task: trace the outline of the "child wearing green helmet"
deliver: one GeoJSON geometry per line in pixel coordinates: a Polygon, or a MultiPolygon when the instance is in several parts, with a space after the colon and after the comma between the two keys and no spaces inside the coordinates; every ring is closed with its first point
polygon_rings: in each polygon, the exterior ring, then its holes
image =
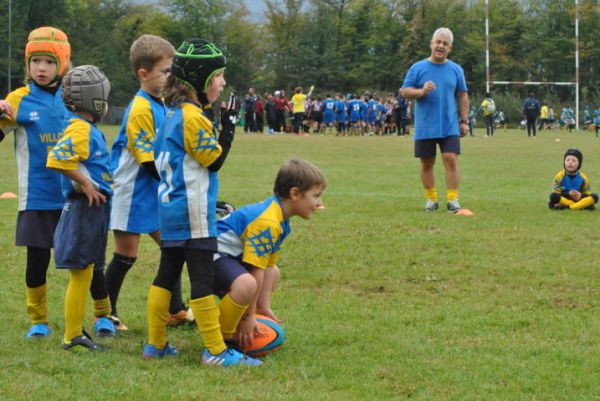
{"type": "Polygon", "coordinates": [[[214,297],[214,255],[217,251],[216,208],[218,189],[218,172],[226,159],[233,140],[235,117],[235,110],[225,110],[221,116],[222,129],[218,137],[210,119],[206,117],[204,110],[217,100],[226,83],[223,73],[226,66],[225,56],[215,45],[203,39],[191,39],[183,42],[176,52],[166,90],[166,102],[171,108],[160,131],[155,140],[155,163],[161,178],[158,190],[161,240],[161,259],[158,272],[149,290],[147,310],[148,326],[148,343],[144,348],[142,356],[145,360],[178,355],[177,351],[167,342],[167,320],[171,291],[186,262],[191,284],[191,297],[190,306],[193,312],[206,349],[201,354],[201,363],[224,366],[239,365],[258,366],[261,362],[226,346],[219,325],[219,310],[214,297]]]}

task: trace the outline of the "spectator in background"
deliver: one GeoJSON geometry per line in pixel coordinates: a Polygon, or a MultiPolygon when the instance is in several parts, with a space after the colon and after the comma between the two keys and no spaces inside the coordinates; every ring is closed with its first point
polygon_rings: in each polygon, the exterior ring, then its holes
{"type": "Polygon", "coordinates": [[[530,93],[528,98],[525,101],[523,107],[523,115],[526,121],[527,131],[529,138],[533,133],[533,137],[536,137],[536,121],[540,113],[540,104],[536,98],[535,100],[534,94],[530,93]]]}
{"type": "Polygon", "coordinates": [[[286,132],[286,112],[288,109],[288,101],[285,95],[284,91],[275,91],[273,99],[275,110],[275,132],[286,132]]]}
{"type": "Polygon", "coordinates": [[[255,114],[255,110],[257,98],[254,91],[254,88],[250,87],[247,94],[244,100],[244,113],[245,111],[244,120],[244,133],[257,131],[256,125],[255,114]]]}
{"type": "Polygon", "coordinates": [[[269,94],[265,103],[265,112],[266,116],[267,124],[269,128],[269,134],[275,133],[276,129],[276,115],[275,104],[273,98],[273,96],[269,94]]]}
{"type": "Polygon", "coordinates": [[[257,98],[255,105],[255,116],[256,128],[256,132],[261,133],[265,132],[264,131],[264,118],[265,106],[263,101],[260,97],[260,96],[255,97],[257,98]]]}

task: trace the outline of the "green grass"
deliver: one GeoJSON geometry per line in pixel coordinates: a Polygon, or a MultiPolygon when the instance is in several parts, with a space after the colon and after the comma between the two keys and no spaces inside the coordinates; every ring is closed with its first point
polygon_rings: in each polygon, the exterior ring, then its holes
{"type": "MultiPolygon", "coordinates": [[[[589,133],[542,132],[535,140],[520,131],[501,131],[491,140],[477,130],[478,137],[463,139],[461,203],[475,213],[474,217],[455,216],[442,211],[425,214],[417,160],[412,157],[412,139],[395,137],[300,137],[239,134],[221,175],[221,198],[238,206],[268,197],[275,174],[282,161],[295,155],[311,160],[324,170],[330,182],[324,196],[325,208],[308,221],[293,219],[291,237],[285,242],[280,262],[283,282],[274,296],[274,311],[285,320],[287,340],[281,350],[265,358],[266,364],[258,369],[221,369],[199,365],[200,340],[195,329],[172,329],[169,340],[182,352],[180,358],[148,362],[140,360],[145,336],[145,298],[158,264],[159,252],[148,237],[143,240],[139,261],[127,277],[120,300],[120,312],[132,331],[109,343],[112,349],[104,354],[70,355],[60,349],[63,299],[68,273],[49,269],[49,304],[54,333],[50,339],[34,342],[22,338],[28,326],[24,297],[24,249],[13,247],[17,202],[0,200],[2,276],[0,299],[4,329],[0,333],[0,398],[8,400],[319,400],[600,400],[598,381],[600,373],[600,274],[597,264],[599,212],[552,212],[546,206],[554,174],[561,168],[562,156],[567,147],[579,147],[584,153],[583,170],[591,177],[593,190],[600,186],[600,140],[589,133]]],[[[17,191],[15,162],[10,138],[0,146],[0,192],[17,191]]],[[[444,195],[443,170],[440,162],[436,167],[439,194],[444,195]]],[[[114,126],[105,130],[114,136],[114,126]]]]}

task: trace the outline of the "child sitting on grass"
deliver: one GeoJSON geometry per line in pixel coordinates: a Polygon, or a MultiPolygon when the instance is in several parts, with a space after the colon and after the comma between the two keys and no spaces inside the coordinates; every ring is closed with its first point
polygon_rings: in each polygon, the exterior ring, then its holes
{"type": "Polygon", "coordinates": [[[550,196],[549,209],[559,210],[564,209],[579,210],[584,209],[593,210],[598,200],[598,195],[591,192],[590,186],[590,182],[587,176],[580,171],[583,160],[583,154],[577,149],[570,148],[565,152],[563,165],[564,169],[556,174],[554,181],[554,188],[553,192],[550,196]]]}
{"type": "Polygon", "coordinates": [[[282,242],[290,233],[289,219],[296,215],[308,220],[316,210],[322,206],[321,196],[326,186],[326,178],[320,169],[309,162],[299,159],[290,159],[279,169],[274,186],[274,195],[261,202],[240,208],[217,222],[219,256],[215,263],[215,280],[216,294],[223,296],[219,306],[221,331],[225,340],[231,340],[243,349],[252,343],[254,332],[257,328],[256,313],[262,314],[279,321],[271,309],[271,293],[278,281],[279,271],[276,264],[282,242]]]}

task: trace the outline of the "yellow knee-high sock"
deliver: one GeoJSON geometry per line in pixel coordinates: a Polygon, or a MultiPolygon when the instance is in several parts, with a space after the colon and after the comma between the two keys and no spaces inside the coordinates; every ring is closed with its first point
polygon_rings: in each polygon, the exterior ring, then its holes
{"type": "Polygon", "coordinates": [[[425,195],[426,199],[436,202],[438,199],[438,195],[435,187],[429,189],[425,189],[425,195]]]}
{"type": "Polygon", "coordinates": [[[65,343],[69,343],[73,338],[82,335],[83,320],[85,313],[87,297],[89,291],[93,273],[93,263],[82,269],[74,269],[70,270],[70,280],[66,291],[64,307],[65,323],[65,332],[64,339],[65,343]]]}
{"type": "Polygon", "coordinates": [[[210,295],[205,297],[194,299],[190,301],[190,307],[191,307],[195,317],[197,326],[203,337],[204,344],[211,354],[216,355],[224,351],[226,348],[220,329],[219,318],[219,309],[213,295],[210,295]]]}
{"type": "Polygon", "coordinates": [[[569,207],[575,203],[573,200],[566,198],[561,196],[560,198],[560,202],[559,202],[561,205],[569,207]]]}
{"type": "Polygon", "coordinates": [[[448,203],[449,202],[451,202],[457,199],[458,199],[458,190],[456,189],[448,189],[446,193],[448,203]]]}
{"type": "Polygon", "coordinates": [[[584,209],[589,207],[595,204],[595,200],[592,196],[588,196],[581,199],[577,202],[570,205],[570,209],[575,210],[584,209]]]}
{"type": "Polygon", "coordinates": [[[222,334],[225,339],[232,338],[243,315],[249,306],[237,304],[227,293],[222,299],[219,305],[220,314],[219,319],[222,334]]]}
{"type": "Polygon", "coordinates": [[[32,324],[43,323],[48,323],[47,314],[47,283],[35,288],[26,287],[27,305],[27,312],[31,320],[32,324]]]}
{"type": "Polygon", "coordinates": [[[169,309],[170,300],[172,295],[170,291],[160,287],[152,285],[150,288],[147,303],[148,339],[148,343],[159,349],[163,349],[167,343],[167,320],[169,309]]]}
{"type": "Polygon", "coordinates": [[[111,313],[111,307],[109,297],[108,297],[101,299],[97,300],[93,300],[93,304],[94,314],[95,317],[110,317],[111,313]]]}

